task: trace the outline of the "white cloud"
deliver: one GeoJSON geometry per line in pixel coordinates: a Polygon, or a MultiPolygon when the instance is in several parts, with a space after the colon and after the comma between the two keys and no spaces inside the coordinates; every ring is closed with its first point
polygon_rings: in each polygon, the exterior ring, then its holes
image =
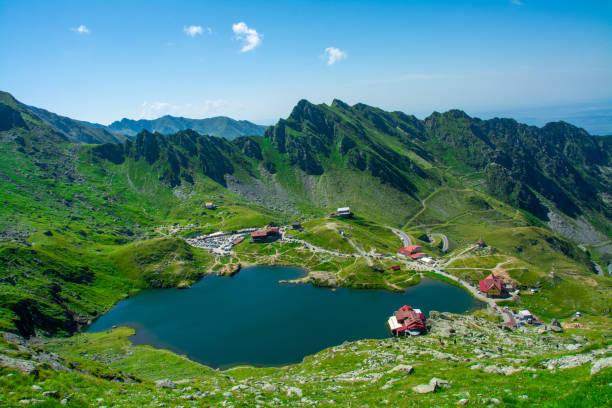
{"type": "Polygon", "coordinates": [[[146,101],[141,104],[140,119],[155,119],[165,115],[180,116],[191,118],[199,118],[225,115],[230,116],[242,109],[242,106],[234,104],[225,100],[205,100],[201,102],[176,105],[165,102],[154,102],[150,103],[146,101]]]}
{"type": "Polygon", "coordinates": [[[244,43],[243,47],[241,48],[241,52],[246,52],[252,50],[261,44],[262,39],[264,35],[257,33],[256,29],[249,28],[246,23],[240,22],[232,25],[232,29],[235,35],[236,39],[243,41],[244,43]]]}
{"type": "Polygon", "coordinates": [[[80,34],[89,34],[91,30],[84,25],[81,25],[75,28],[71,28],[71,30],[80,34]]]}
{"type": "Polygon", "coordinates": [[[193,25],[189,26],[184,26],[183,30],[185,34],[189,36],[194,37],[197,35],[201,35],[203,33],[203,29],[202,26],[198,26],[193,25]]]}
{"type": "Polygon", "coordinates": [[[510,0],[510,3],[514,5],[521,6],[524,4],[519,0],[510,0]]]}
{"type": "Polygon", "coordinates": [[[342,60],[347,58],[347,53],[335,47],[328,47],[327,49],[326,47],[324,54],[323,53],[323,58],[327,59],[327,63],[328,65],[332,65],[342,60]]]}

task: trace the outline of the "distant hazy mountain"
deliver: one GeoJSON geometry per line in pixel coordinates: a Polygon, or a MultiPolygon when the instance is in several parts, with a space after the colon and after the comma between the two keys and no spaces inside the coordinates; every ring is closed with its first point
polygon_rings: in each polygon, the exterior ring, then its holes
{"type": "Polygon", "coordinates": [[[114,142],[121,142],[127,139],[125,136],[120,134],[111,132],[104,128],[90,123],[77,120],[55,114],[44,109],[26,105],[20,103],[24,108],[37,116],[44,122],[52,126],[67,137],[70,142],[78,143],[96,144],[114,142]]]}
{"type": "Polygon", "coordinates": [[[192,129],[201,134],[223,137],[227,139],[232,140],[243,135],[258,136],[263,135],[268,126],[255,125],[251,122],[243,120],[239,121],[223,116],[201,119],[192,119],[167,115],[157,119],[151,120],[133,120],[124,118],[120,121],[116,121],[106,127],[107,130],[125,135],[129,137],[134,136],[143,130],[165,134],[172,134],[182,130],[192,129]]]}

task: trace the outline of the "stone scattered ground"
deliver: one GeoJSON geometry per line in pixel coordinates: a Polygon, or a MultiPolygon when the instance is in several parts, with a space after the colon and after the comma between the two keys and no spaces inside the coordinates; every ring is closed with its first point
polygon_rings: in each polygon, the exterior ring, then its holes
{"type": "MultiPolygon", "coordinates": [[[[81,335],[84,340],[39,339],[27,341],[15,335],[4,333],[0,354],[0,405],[21,406],[43,402],[56,406],[145,406],[188,407],[194,406],[237,407],[277,407],[352,406],[356,407],[405,406],[572,406],[573,395],[577,395],[590,406],[609,406],[612,399],[612,342],[597,331],[593,336],[566,332],[556,333],[541,327],[507,328],[478,317],[431,312],[428,335],[408,338],[393,338],[348,342],[322,351],[305,359],[302,363],[278,368],[237,367],[224,371],[212,370],[166,351],[140,346],[131,346],[120,332],[81,335]],[[113,334],[122,341],[102,346],[113,334]],[[606,338],[607,344],[596,339],[606,338]]],[[[607,323],[592,322],[591,326],[605,327],[607,323]]]]}

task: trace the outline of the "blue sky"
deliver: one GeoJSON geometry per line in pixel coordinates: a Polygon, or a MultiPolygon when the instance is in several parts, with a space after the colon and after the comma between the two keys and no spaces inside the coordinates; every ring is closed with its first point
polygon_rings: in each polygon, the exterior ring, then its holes
{"type": "Polygon", "coordinates": [[[0,89],[10,92],[21,101],[72,117],[106,124],[123,117],[152,118],[167,114],[200,117],[223,115],[268,124],[288,115],[298,99],[329,103],[336,97],[351,104],[362,102],[390,110],[399,110],[422,117],[456,107],[483,118],[498,115],[515,116],[539,125],[549,120],[570,119],[596,133],[612,133],[612,1],[538,1],[532,0],[442,1],[297,1],[293,2],[173,1],[49,1],[3,0],[0,4],[0,89]]]}

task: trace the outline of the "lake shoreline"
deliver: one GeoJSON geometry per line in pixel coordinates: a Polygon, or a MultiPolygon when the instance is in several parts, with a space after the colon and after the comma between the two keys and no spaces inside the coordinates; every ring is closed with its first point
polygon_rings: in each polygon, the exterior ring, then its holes
{"type": "Polygon", "coordinates": [[[118,303],[112,310],[95,321],[86,331],[91,333],[125,325],[136,330],[130,338],[133,344],[167,349],[210,367],[224,369],[246,364],[256,367],[284,366],[299,363],[303,358],[326,348],[348,341],[371,339],[383,339],[389,336],[385,323],[389,315],[405,304],[421,308],[426,315],[432,310],[465,313],[478,308],[481,304],[460,289],[440,280],[423,278],[419,284],[406,289],[402,294],[379,288],[372,290],[357,290],[353,288],[325,288],[314,285],[287,285],[282,282],[297,281],[308,276],[306,268],[278,266],[254,266],[244,268],[230,280],[222,276],[208,275],[189,289],[149,289],[118,303]]]}

